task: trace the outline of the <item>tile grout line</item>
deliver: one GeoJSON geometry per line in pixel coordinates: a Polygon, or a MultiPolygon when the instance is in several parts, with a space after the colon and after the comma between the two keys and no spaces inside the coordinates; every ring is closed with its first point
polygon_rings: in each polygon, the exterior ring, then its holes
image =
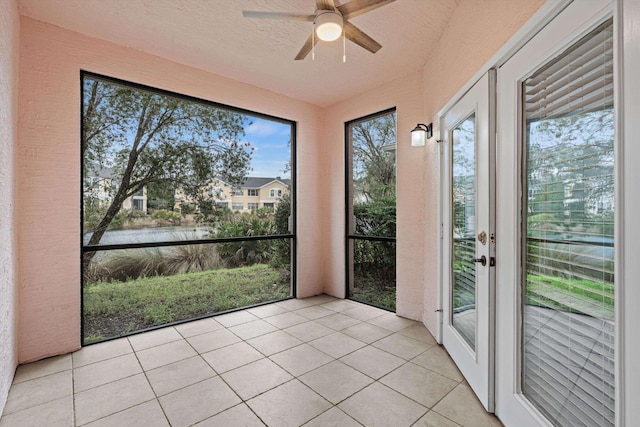
{"type": "MultiPolygon", "coordinates": [[[[142,372],[137,373],[120,378],[119,379],[95,386],[78,392],[78,394],[106,385],[115,383],[115,382],[133,377],[137,375],[145,375],[145,378],[149,386],[156,397],[106,415],[95,419],[82,425],[86,425],[110,417],[128,410],[137,407],[154,400],[158,401],[155,391],[151,386],[147,377],[146,376],[146,372],[142,367],[135,350],[129,341],[128,337],[123,337],[132,349],[132,353],[126,353],[122,355],[118,355],[113,357],[89,364],[78,367],[81,368],[95,364],[108,361],[116,358],[133,354],[140,367],[142,372]]],[[[74,426],[77,426],[76,419],[75,410],[74,411],[74,426]]],[[[74,394],[74,409],[75,409],[75,393],[74,394]]],[[[160,406],[164,415],[164,410],[160,404],[160,406]]],[[[75,376],[75,367],[73,370],[75,376]]]]}
{"type": "Polygon", "coordinates": [[[76,426],[77,422],[76,409],[76,403],[75,380],[75,362],[72,353],[71,358],[71,366],[72,388],[72,426],[76,426]]]}
{"type": "MultiPolygon", "coordinates": [[[[185,339],[187,342],[204,362],[216,373],[218,378],[240,399],[240,403],[229,408],[227,408],[202,420],[199,421],[195,424],[202,422],[206,420],[214,417],[228,410],[241,405],[245,405],[266,427],[267,423],[253,410],[250,405],[247,404],[247,400],[250,400],[279,386],[283,384],[277,386],[263,392],[246,400],[241,397],[238,393],[225,379],[220,373],[203,358],[201,353],[196,350],[186,338],[185,339]]],[[[270,360],[267,356],[258,349],[252,346],[232,331],[230,331],[228,327],[220,323],[224,329],[236,336],[244,343],[250,346],[264,356],[262,357],[270,360]]],[[[257,361],[248,363],[227,371],[225,373],[235,370],[248,365],[257,361]]],[[[238,343],[234,343],[212,350],[214,351],[225,348],[238,343]]],[[[294,378],[288,381],[292,381],[295,377],[294,378]]]]}
{"type": "MultiPolygon", "coordinates": [[[[289,371],[265,354],[258,349],[254,347],[244,339],[239,336],[232,331],[229,330],[230,327],[222,326],[227,330],[240,338],[241,342],[243,342],[263,355],[263,358],[268,360],[273,363],[281,369],[282,369],[290,375],[292,376],[292,378],[267,390],[264,391],[246,400],[241,397],[231,385],[227,383],[227,382],[222,376],[222,374],[217,374],[223,382],[240,398],[241,402],[240,404],[234,406],[234,407],[242,404],[246,405],[253,414],[262,422],[266,425],[268,425],[253,409],[247,402],[260,396],[279,387],[291,382],[295,380],[302,384],[314,393],[327,402],[331,405],[327,410],[317,415],[320,416],[325,412],[337,406],[333,404],[314,390],[312,389],[291,372],[289,371]]],[[[299,340],[303,342],[297,345],[273,354],[271,356],[285,352],[294,348],[300,347],[305,344],[309,343],[305,341],[299,340]]],[[[274,325],[278,329],[276,330],[281,331],[292,337],[298,339],[300,339],[290,334],[282,328],[274,325]]],[[[258,361],[254,361],[228,371],[229,372],[258,361]]],[[[231,408],[228,408],[224,410],[205,419],[212,418],[217,415],[231,408]]],[[[249,338],[250,339],[256,338],[260,336],[267,335],[268,333],[262,334],[255,337],[249,338]]],[[[309,319],[306,320],[308,321],[300,323],[301,324],[307,323],[313,320],[309,319]]],[[[284,313],[279,314],[291,313],[294,311],[288,310],[284,313]]],[[[287,328],[292,327],[297,325],[292,325],[285,327],[287,328]]],[[[329,355],[327,355],[335,361],[336,359],[329,355]]],[[[311,420],[306,421],[305,424],[311,421],[311,420]]],[[[205,359],[205,363],[209,365],[205,359]]],[[[269,332],[269,333],[276,332],[276,331],[269,332]]],[[[330,360],[327,364],[332,362],[330,360]]],[[[273,317],[272,315],[267,317],[273,317]]],[[[261,320],[265,320],[262,317],[261,320]]],[[[325,366],[326,364],[320,365],[325,366]]],[[[318,367],[313,370],[320,368],[318,367]]],[[[307,306],[303,308],[308,308],[307,306]]],[[[198,422],[205,421],[202,420],[198,422]]],[[[321,350],[315,349],[319,351],[321,350]]],[[[325,354],[327,353],[321,352],[325,354]]],[[[217,371],[213,370],[217,373],[217,371]]],[[[312,370],[308,372],[312,372],[312,370]]],[[[315,305],[310,305],[313,306],[315,305]]],[[[278,315],[273,315],[276,316],[278,315]]],[[[244,322],[247,323],[249,322],[244,322]]],[[[236,326],[238,325],[233,325],[236,326]]],[[[227,347],[229,346],[224,346],[227,347]]],[[[220,347],[223,348],[225,347],[220,347]]]]}
{"type": "MultiPolygon", "coordinates": [[[[133,351],[134,356],[140,367],[149,387],[151,390],[155,398],[154,399],[160,408],[164,417],[167,422],[170,427],[171,423],[169,420],[164,408],[160,403],[159,398],[148,377],[147,372],[140,361],[137,352],[131,343],[128,337],[126,337],[133,351]]],[[[124,411],[151,401],[150,400],[125,409],[118,412],[122,412],[124,411]]],[[[180,334],[177,330],[175,331],[180,334]]],[[[172,327],[174,330],[176,329],[172,327]]]]}
{"type": "MultiPolygon", "coordinates": [[[[329,404],[329,408],[304,423],[310,422],[325,413],[335,408],[353,419],[351,415],[341,410],[338,405],[364,389],[376,383],[395,392],[427,409],[418,419],[422,417],[432,409],[397,390],[380,382],[381,380],[409,363],[433,373],[444,377],[457,383],[453,388],[431,406],[434,407],[454,390],[459,385],[465,382],[455,380],[412,361],[421,356],[432,349],[434,345],[402,333],[403,331],[421,322],[409,324],[396,330],[392,330],[370,322],[391,313],[382,313],[370,318],[363,320],[323,306],[340,300],[322,302],[292,309],[280,306],[285,312],[263,317],[247,312],[256,318],[229,326],[226,326],[212,318],[221,328],[195,334],[187,337],[173,326],[171,328],[175,330],[180,338],[141,349],[140,351],[148,350],[169,343],[183,341],[192,349],[199,358],[210,368],[215,375],[219,377],[226,386],[230,388],[241,402],[197,422],[214,417],[223,412],[241,405],[245,404],[260,421],[264,422],[260,416],[249,406],[247,402],[290,382],[296,380],[329,404]],[[235,389],[228,384],[217,370],[204,359],[203,355],[210,352],[201,353],[194,348],[188,339],[212,332],[217,330],[226,330],[238,338],[238,342],[230,344],[211,350],[211,352],[232,346],[241,342],[248,345],[259,354],[261,358],[227,370],[225,373],[238,369],[260,360],[266,359],[292,376],[292,378],[282,383],[245,400],[239,396],[235,389]],[[329,401],[300,379],[300,377],[315,371],[335,361],[339,362],[370,379],[372,382],[355,391],[335,404],[329,401]],[[345,363],[341,359],[368,347],[400,359],[402,364],[389,371],[377,379],[345,363]],[[329,357],[329,361],[299,375],[295,375],[276,362],[271,357],[302,346],[303,344],[307,344],[315,350],[329,357]],[[344,354],[339,357],[335,357],[317,348],[310,344],[311,342],[336,333],[340,333],[363,344],[363,346],[344,354]],[[408,359],[401,357],[382,348],[375,347],[373,344],[395,335],[427,345],[426,349],[408,359]],[[293,346],[268,355],[247,341],[279,331],[283,332],[289,336],[301,342],[293,346]],[[326,334],[311,340],[301,339],[285,330],[293,327],[310,323],[310,321],[332,330],[326,334]],[[249,323],[258,320],[263,320],[277,329],[245,339],[231,330],[231,328],[249,323]],[[370,342],[365,342],[342,331],[363,324],[363,323],[389,332],[388,334],[370,342]],[[304,318],[303,322],[297,324],[281,327],[272,324],[266,319],[285,313],[295,314],[304,318]],[[346,327],[338,329],[318,321],[324,318],[337,314],[343,315],[357,322],[346,327]],[[331,312],[315,318],[310,318],[294,312],[307,309],[314,307],[322,308],[331,312]]],[[[137,353],[128,337],[124,337],[147,381],[147,385],[151,388],[154,398],[91,421],[92,422],[108,417],[155,400],[162,410],[166,421],[170,423],[167,415],[159,400],[160,398],[152,386],[147,373],[152,370],[192,358],[188,357],[147,370],[143,368],[137,353]]],[[[73,423],[76,424],[76,397],[75,369],[126,356],[132,353],[126,353],[102,360],[99,360],[77,367],[71,353],[71,366],[73,423]]],[[[129,378],[139,374],[134,374],[84,390],[86,391],[124,379],[129,378]]],[[[165,394],[167,395],[193,385],[198,384],[212,378],[207,378],[165,394]]],[[[346,311],[360,307],[356,306],[343,309],[346,311]]],[[[447,419],[444,415],[434,412],[447,419]]],[[[361,423],[354,419],[359,425],[361,423]]],[[[56,374],[52,373],[45,376],[56,374]]]]}

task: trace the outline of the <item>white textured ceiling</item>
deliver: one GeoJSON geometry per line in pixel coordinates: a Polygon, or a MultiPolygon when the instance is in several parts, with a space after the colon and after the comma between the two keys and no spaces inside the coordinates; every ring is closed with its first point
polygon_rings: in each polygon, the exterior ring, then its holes
{"type": "Polygon", "coordinates": [[[342,40],[330,43],[320,42],[316,47],[314,62],[309,54],[305,60],[297,61],[293,59],[312,30],[312,23],[243,18],[241,10],[278,11],[312,14],[315,10],[315,0],[19,0],[22,15],[95,37],[130,47],[273,91],[323,107],[340,101],[422,68],[448,22],[459,0],[398,0],[350,20],[384,47],[374,55],[347,41],[347,62],[342,64],[342,40]]]}

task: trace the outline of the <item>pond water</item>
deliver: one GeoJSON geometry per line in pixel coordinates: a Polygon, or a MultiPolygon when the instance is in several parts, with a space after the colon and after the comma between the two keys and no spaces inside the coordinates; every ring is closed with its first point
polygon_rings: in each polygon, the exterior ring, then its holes
{"type": "MultiPolygon", "coordinates": [[[[130,229],[110,230],[106,231],[101,240],[100,245],[139,243],[188,240],[205,239],[210,237],[209,234],[210,228],[205,226],[179,226],[157,227],[130,229]]],[[[86,233],[83,237],[83,243],[86,245],[91,237],[92,233],[86,233]]]]}

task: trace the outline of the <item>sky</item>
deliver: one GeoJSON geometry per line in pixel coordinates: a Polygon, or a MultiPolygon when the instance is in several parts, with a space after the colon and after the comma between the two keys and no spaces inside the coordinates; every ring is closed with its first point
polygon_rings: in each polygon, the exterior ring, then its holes
{"type": "Polygon", "coordinates": [[[250,142],[254,150],[251,162],[251,166],[253,170],[249,172],[248,176],[253,177],[275,177],[290,178],[290,172],[284,172],[285,166],[290,159],[291,155],[291,149],[288,144],[291,136],[291,125],[255,117],[247,117],[245,128],[245,141],[250,142]]]}

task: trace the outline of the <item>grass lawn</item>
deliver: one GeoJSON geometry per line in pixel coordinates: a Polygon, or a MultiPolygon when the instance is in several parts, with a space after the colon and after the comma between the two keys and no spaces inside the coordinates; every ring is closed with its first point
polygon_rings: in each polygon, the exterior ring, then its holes
{"type": "Polygon", "coordinates": [[[353,292],[351,299],[368,304],[394,312],[396,311],[396,294],[395,277],[386,277],[382,272],[374,270],[367,270],[357,267],[354,276],[354,283],[353,292]]]}
{"type": "Polygon", "coordinates": [[[614,284],[582,279],[570,279],[540,275],[528,274],[527,279],[527,299],[529,303],[551,307],[561,310],[584,313],[598,318],[613,319],[614,315],[614,284]]]}
{"type": "Polygon", "coordinates": [[[153,326],[194,318],[227,310],[285,298],[291,294],[289,283],[282,283],[281,272],[262,263],[247,267],[213,270],[202,272],[142,278],[128,281],[85,283],[84,290],[84,326],[85,344],[128,333],[153,326]]]}

